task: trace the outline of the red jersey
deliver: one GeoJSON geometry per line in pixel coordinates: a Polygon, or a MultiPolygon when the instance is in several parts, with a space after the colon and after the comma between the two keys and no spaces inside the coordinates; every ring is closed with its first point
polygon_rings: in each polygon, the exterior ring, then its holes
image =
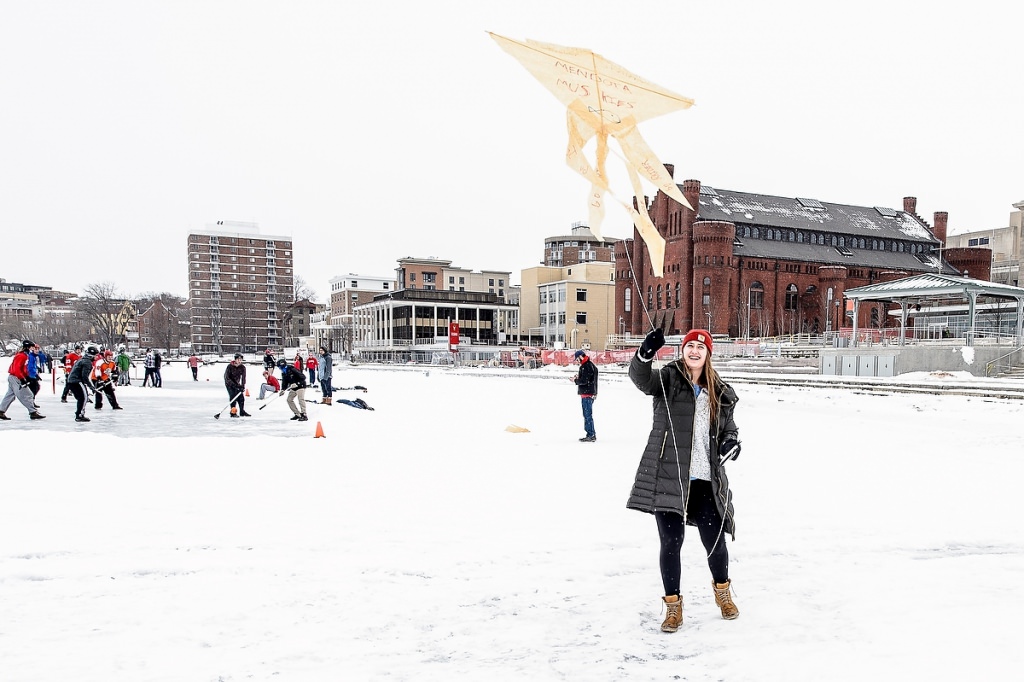
{"type": "Polygon", "coordinates": [[[64,370],[66,375],[70,373],[74,365],[82,356],[79,354],[72,351],[66,354],[64,360],[64,370]]]}

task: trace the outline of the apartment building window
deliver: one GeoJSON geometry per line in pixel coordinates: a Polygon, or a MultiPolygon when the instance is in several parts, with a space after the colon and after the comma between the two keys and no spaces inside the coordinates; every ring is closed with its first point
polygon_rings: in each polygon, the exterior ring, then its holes
{"type": "Polygon", "coordinates": [[[578,311],[576,314],[576,323],[578,324],[585,325],[587,322],[587,313],[584,311],[578,311]]]}
{"type": "Polygon", "coordinates": [[[465,284],[465,277],[461,276],[459,278],[459,284],[465,284]]]}
{"type": "Polygon", "coordinates": [[[587,302],[587,289],[576,289],[576,302],[587,302]]]}
{"type": "Polygon", "coordinates": [[[500,287],[504,286],[504,280],[502,279],[498,279],[498,286],[500,287]]]}

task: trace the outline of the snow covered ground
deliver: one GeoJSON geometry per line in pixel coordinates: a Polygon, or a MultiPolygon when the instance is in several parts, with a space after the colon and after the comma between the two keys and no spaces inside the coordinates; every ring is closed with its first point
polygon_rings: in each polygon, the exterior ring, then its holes
{"type": "Polygon", "coordinates": [[[392,367],[339,368],[335,384],[368,386],[369,393],[339,392],[335,398],[363,397],[376,411],[309,404],[310,422],[292,422],[282,399],[257,409],[258,367],[250,366],[250,419],[212,418],[226,403],[221,364],[202,368],[196,384],[182,363],[165,368],[164,388],[119,388],[123,412],[90,410],[91,424],[75,424],[72,407],[46,388],[38,400],[47,419],[32,423],[17,402],[0,426],[0,677],[8,682],[312,680],[926,680],[1010,679],[1024,662],[1016,621],[1024,606],[1023,401],[927,395],[876,395],[849,390],[737,385],[743,454],[729,466],[736,501],[737,540],[729,546],[739,620],[720,619],[699,539],[690,532],[683,550],[684,627],[675,635],[662,634],[657,534],[653,517],[624,508],[650,422],[650,403],[622,374],[604,373],[595,410],[598,442],[584,445],[579,403],[566,369],[511,372],[392,367]],[[313,438],[318,422],[327,437],[313,438]]]}

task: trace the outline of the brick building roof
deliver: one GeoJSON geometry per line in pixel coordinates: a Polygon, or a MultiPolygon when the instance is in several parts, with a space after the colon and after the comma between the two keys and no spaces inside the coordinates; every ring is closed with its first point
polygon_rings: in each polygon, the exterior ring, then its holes
{"type": "MultiPolygon", "coordinates": [[[[938,257],[928,251],[918,254],[888,250],[855,248],[848,242],[844,248],[789,239],[788,231],[818,232],[867,239],[924,243],[937,252],[941,244],[928,226],[919,216],[900,210],[883,207],[866,207],[823,202],[811,199],[782,197],[720,189],[701,185],[697,220],[726,221],[737,225],[737,245],[733,248],[736,255],[751,258],[766,258],[880,269],[919,271],[929,269],[938,270],[938,257]],[[769,227],[787,231],[784,239],[749,238],[741,236],[743,226],[769,227]]],[[[948,264],[944,264],[943,272],[956,273],[948,264]]]]}

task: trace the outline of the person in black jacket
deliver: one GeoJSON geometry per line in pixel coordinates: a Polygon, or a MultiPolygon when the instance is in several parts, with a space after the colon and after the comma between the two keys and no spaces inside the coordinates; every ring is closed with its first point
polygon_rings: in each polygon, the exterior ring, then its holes
{"type": "Polygon", "coordinates": [[[244,410],[246,378],[246,368],[243,361],[245,357],[240,353],[236,353],[226,369],[224,375],[225,386],[232,404],[230,416],[233,418],[242,417],[252,416],[244,410]]]}
{"type": "Polygon", "coordinates": [[[77,401],[75,422],[87,422],[91,421],[85,414],[85,407],[88,389],[93,387],[91,379],[94,362],[99,350],[93,346],[89,346],[82,357],[75,362],[66,380],[68,388],[77,401]]]}
{"type": "Polygon", "coordinates": [[[277,364],[282,374],[281,386],[283,391],[287,393],[287,403],[293,414],[292,420],[307,421],[304,395],[307,384],[303,371],[288,363],[285,359],[280,359],[277,364]]]}
{"type": "Polygon", "coordinates": [[[270,348],[266,348],[265,355],[263,361],[264,369],[272,372],[277,363],[275,358],[272,353],[270,348]]]}
{"type": "Polygon", "coordinates": [[[689,331],[683,339],[681,358],[655,370],[651,362],[666,342],[662,330],[656,329],[648,334],[630,364],[628,377],[640,391],[653,398],[653,422],[626,507],[655,515],[661,545],[659,565],[665,594],[666,617],[660,629],[673,633],[682,625],[681,553],[686,525],[696,527],[707,555],[715,601],[725,620],[738,618],[739,612],[732,598],[726,533],[735,537],[735,523],[732,496],[724,465],[739,455],[738,430],[733,417],[738,398],[732,387],[721,379],[711,364],[713,341],[709,331],[698,329],[689,331]]]}
{"type": "Polygon", "coordinates": [[[585,433],[585,437],[579,438],[580,442],[596,442],[596,433],[592,414],[593,403],[597,396],[598,380],[598,369],[583,350],[578,350],[574,355],[574,360],[579,363],[579,370],[573,379],[577,386],[577,390],[581,399],[585,433]]]}

